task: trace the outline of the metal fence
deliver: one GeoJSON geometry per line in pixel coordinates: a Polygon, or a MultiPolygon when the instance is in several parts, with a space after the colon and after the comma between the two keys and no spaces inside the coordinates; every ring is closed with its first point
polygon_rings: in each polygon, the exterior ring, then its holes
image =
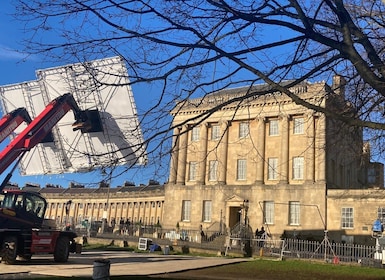
{"type": "Polygon", "coordinates": [[[290,258],[307,259],[324,260],[325,262],[338,263],[355,263],[370,266],[381,267],[383,266],[382,261],[383,256],[382,251],[384,248],[376,248],[376,246],[371,246],[355,244],[328,242],[330,241],[326,239],[321,242],[295,239],[284,239],[280,240],[262,239],[230,238],[230,243],[226,245],[226,252],[233,250],[246,253],[248,241],[251,246],[252,255],[256,255],[279,258],[290,258]]]}
{"type": "Polygon", "coordinates": [[[316,241],[312,241],[291,239],[285,239],[284,248],[284,255],[288,257],[305,258],[324,259],[325,261],[342,262],[353,262],[360,263],[364,260],[369,259],[374,259],[376,251],[376,246],[369,246],[356,244],[342,243],[338,243],[330,242],[326,239],[321,242],[316,241]]]}
{"type": "MultiPolygon", "coordinates": [[[[165,241],[166,242],[172,242],[176,240],[184,245],[192,247],[224,251],[225,254],[233,252],[240,253],[245,255],[264,256],[278,258],[290,258],[307,259],[324,260],[325,262],[340,263],[354,263],[368,266],[383,267],[382,261],[383,257],[382,252],[385,248],[373,246],[345,243],[335,243],[325,239],[321,242],[296,239],[286,239],[274,240],[270,238],[250,238],[242,237],[242,234],[230,236],[226,236],[219,232],[213,231],[164,229],[156,226],[131,225],[129,227],[119,228],[114,231],[113,229],[103,232],[120,238],[135,237],[147,237],[165,241]]],[[[100,225],[97,227],[91,226],[87,228],[77,226],[76,231],[81,235],[104,235],[100,231],[100,225]]]]}

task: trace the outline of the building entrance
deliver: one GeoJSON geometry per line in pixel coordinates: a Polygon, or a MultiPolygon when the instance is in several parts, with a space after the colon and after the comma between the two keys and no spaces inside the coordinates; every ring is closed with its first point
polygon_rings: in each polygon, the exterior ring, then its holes
{"type": "Polygon", "coordinates": [[[229,220],[229,228],[231,229],[238,225],[241,220],[241,207],[232,207],[231,205],[230,209],[229,220]]]}

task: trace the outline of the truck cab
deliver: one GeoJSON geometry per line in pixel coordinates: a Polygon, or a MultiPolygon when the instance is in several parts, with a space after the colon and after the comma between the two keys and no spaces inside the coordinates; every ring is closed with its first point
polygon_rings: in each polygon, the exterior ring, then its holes
{"type": "Polygon", "coordinates": [[[26,153],[38,144],[44,142],[54,126],[69,110],[73,111],[75,119],[73,126],[74,131],[79,130],[83,133],[103,131],[98,110],[80,110],[73,96],[69,93],[58,97],[49,103],[43,111],[32,120],[25,113],[25,109],[21,108],[0,118],[0,143],[16,129],[24,120],[29,125],[11,141],[0,153],[0,175],[15,161],[13,168],[0,185],[0,253],[1,261],[10,264],[15,263],[17,255],[29,260],[33,254],[42,253],[53,254],[55,262],[66,262],[70,252],[81,252],[81,246],[75,242],[76,233],[68,230],[62,231],[52,228],[44,224],[44,217],[47,206],[47,202],[39,193],[15,189],[4,190],[15,169],[25,153],[26,153]]]}
{"type": "Polygon", "coordinates": [[[0,253],[1,261],[10,264],[15,264],[17,255],[28,261],[33,254],[53,254],[55,262],[66,262],[70,252],[81,253],[81,245],[76,243],[75,239],[77,236],[75,232],[69,231],[61,231],[51,227],[44,222],[45,213],[47,206],[47,201],[38,193],[16,189],[4,190],[0,195],[0,253]]]}
{"type": "Polygon", "coordinates": [[[41,228],[44,220],[44,215],[46,210],[47,204],[46,200],[39,194],[34,192],[30,192],[19,190],[6,190],[1,194],[0,215],[0,223],[3,228],[14,228],[18,229],[27,228],[41,228]]]}

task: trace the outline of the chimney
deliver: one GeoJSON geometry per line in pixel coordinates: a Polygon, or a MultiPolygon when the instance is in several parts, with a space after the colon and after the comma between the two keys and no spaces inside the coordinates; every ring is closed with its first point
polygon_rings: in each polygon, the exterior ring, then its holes
{"type": "Polygon", "coordinates": [[[332,90],[333,90],[335,94],[339,95],[344,98],[345,98],[345,91],[346,81],[343,76],[338,75],[334,75],[333,77],[333,81],[332,90]]]}

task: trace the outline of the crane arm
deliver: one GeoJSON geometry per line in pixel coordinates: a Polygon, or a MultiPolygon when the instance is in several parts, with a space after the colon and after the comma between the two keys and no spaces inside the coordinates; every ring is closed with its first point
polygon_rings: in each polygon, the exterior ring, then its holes
{"type": "MultiPolygon", "coordinates": [[[[50,102],[42,112],[18,135],[16,137],[0,154],[0,174],[4,172],[17,158],[34,147],[44,139],[51,130],[64,116],[69,110],[72,110],[74,114],[75,120],[74,126],[77,128],[73,130],[81,129],[82,133],[95,132],[94,128],[87,119],[87,111],[81,111],[76,102],[71,94],[65,94],[50,102]]],[[[0,188],[0,193],[4,187],[3,184],[0,188]]],[[[99,123],[94,125],[101,127],[99,123]]]]}
{"type": "Polygon", "coordinates": [[[28,124],[32,122],[32,120],[27,111],[25,108],[18,108],[3,116],[0,120],[0,143],[5,140],[5,138],[9,136],[22,122],[26,122],[28,124]]]}

